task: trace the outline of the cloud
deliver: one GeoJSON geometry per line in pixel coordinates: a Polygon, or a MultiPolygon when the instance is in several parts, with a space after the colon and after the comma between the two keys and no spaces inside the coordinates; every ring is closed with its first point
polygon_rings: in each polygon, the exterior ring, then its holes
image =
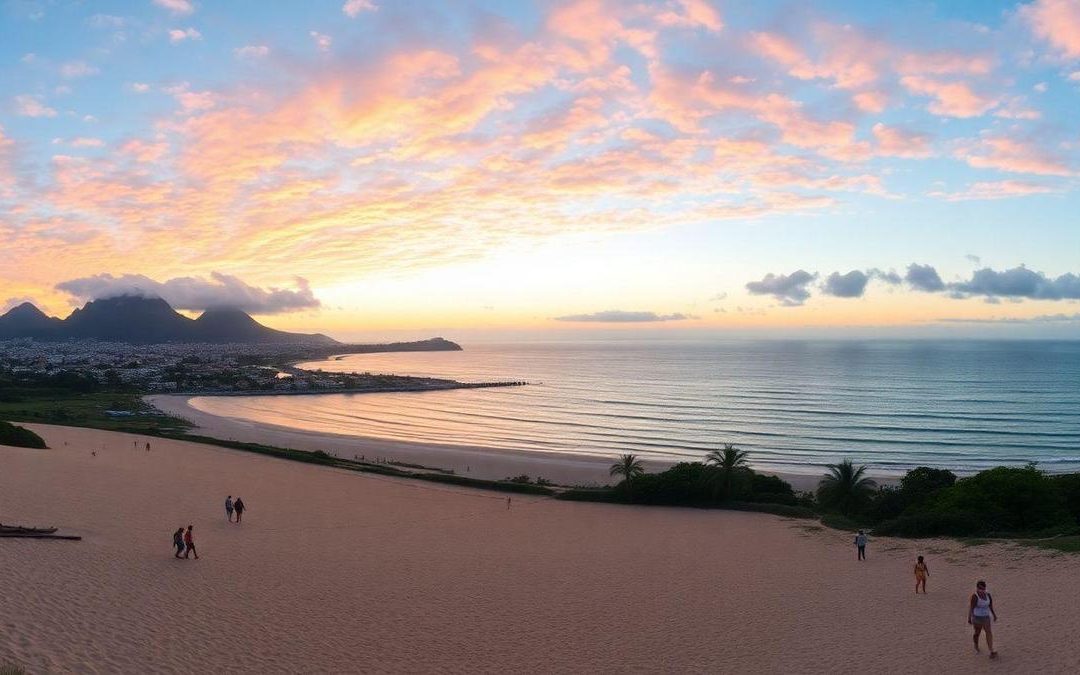
{"type": "Polygon", "coordinates": [[[168,32],[169,41],[175,44],[187,40],[198,40],[202,37],[200,32],[192,27],[189,27],[185,29],[170,29],[168,32]]]}
{"type": "Polygon", "coordinates": [[[1062,313],[1038,315],[1033,317],[1005,317],[983,318],[947,318],[937,319],[936,322],[953,323],[986,324],[1043,324],[1080,323],[1080,313],[1067,314],[1062,313]]]}
{"type": "Polygon", "coordinates": [[[1069,272],[1053,279],[1040,272],[1033,271],[1022,265],[1018,267],[999,271],[988,268],[977,269],[968,281],[953,283],[948,285],[949,290],[957,297],[982,296],[989,298],[1035,299],[1044,300],[1071,300],[1080,299],[1080,276],[1069,272]]]}
{"type": "Polygon", "coordinates": [[[906,130],[898,127],[889,127],[881,123],[876,123],[872,128],[872,132],[877,142],[877,152],[882,155],[906,158],[925,158],[931,156],[930,139],[928,135],[906,130]]]}
{"type": "Polygon", "coordinates": [[[922,265],[913,263],[908,266],[905,276],[905,281],[916,290],[927,292],[937,292],[945,289],[945,285],[935,268],[930,265],[922,265]]]}
{"type": "Polygon", "coordinates": [[[192,3],[188,0],[153,0],[153,4],[168,10],[173,14],[178,15],[187,15],[193,13],[195,9],[192,3]]]}
{"type": "Polygon", "coordinates": [[[178,277],[161,283],[142,275],[120,275],[102,274],[61,282],[56,288],[83,301],[130,295],[145,297],[161,297],[176,309],[199,311],[216,308],[234,308],[257,314],[272,314],[316,308],[322,304],[314,295],[306,279],[296,277],[296,289],[262,288],[251,286],[235,276],[214,272],[209,279],[194,277],[178,277]]]}
{"type": "Polygon", "coordinates": [[[375,11],[378,7],[370,0],[347,0],[342,7],[342,12],[350,18],[354,18],[364,11],[375,11]]]}
{"type": "Polygon", "coordinates": [[[867,273],[870,277],[891,285],[897,285],[902,283],[903,279],[898,273],[893,270],[886,271],[876,268],[874,268],[867,271],[867,273]]]}
{"type": "Polygon", "coordinates": [[[319,51],[328,52],[332,44],[332,38],[328,35],[323,34],[313,30],[309,32],[309,34],[319,51]]]}
{"type": "Polygon", "coordinates": [[[981,181],[973,183],[963,190],[956,192],[933,191],[927,194],[933,197],[943,198],[948,201],[988,200],[997,200],[1056,192],[1051,186],[1028,181],[1010,180],[1002,180],[1000,181],[981,181]]]}
{"type": "Polygon", "coordinates": [[[27,94],[14,96],[14,100],[16,109],[16,114],[27,117],[54,117],[58,114],[56,110],[46,105],[41,99],[41,97],[27,94]]]}
{"type": "Polygon", "coordinates": [[[586,314],[568,315],[553,318],[557,321],[573,322],[620,323],[640,323],[691,320],[698,318],[692,315],[677,313],[663,315],[647,311],[633,311],[609,310],[586,314]]]}
{"type": "Polygon", "coordinates": [[[800,269],[788,275],[768,273],[762,280],[746,283],[746,289],[753,295],[771,295],[784,306],[800,306],[810,297],[810,293],[806,286],[818,276],[800,269]]]}
{"type": "Polygon", "coordinates": [[[132,90],[137,93],[145,93],[149,92],[151,88],[149,84],[137,82],[135,82],[130,85],[132,90]]]}
{"type": "Polygon", "coordinates": [[[1053,153],[1028,141],[1004,136],[987,136],[972,144],[965,144],[956,151],[955,156],[966,161],[971,167],[993,169],[1016,173],[1027,173],[1039,175],[1068,176],[1074,172],[1064,160],[1053,153]]]}
{"type": "Polygon", "coordinates": [[[63,64],[60,68],[60,74],[65,78],[72,79],[96,74],[100,72],[98,68],[82,61],[72,61],[63,64]]]}
{"type": "Polygon", "coordinates": [[[234,49],[234,53],[238,58],[245,59],[256,59],[266,57],[270,52],[269,47],[264,45],[248,45],[234,49]]]}
{"type": "Polygon", "coordinates": [[[971,262],[977,265],[981,264],[981,257],[977,255],[973,254],[967,254],[963,257],[971,262]]]}
{"type": "Polygon", "coordinates": [[[980,116],[992,109],[998,104],[997,99],[977,94],[966,82],[956,81],[946,81],[929,77],[910,75],[901,78],[901,84],[911,93],[936,99],[928,105],[928,110],[936,115],[961,118],[967,118],[980,116]]]}
{"type": "Polygon", "coordinates": [[[1027,22],[1035,34],[1048,42],[1062,55],[1069,58],[1080,58],[1080,5],[1074,0],[1037,0],[1030,4],[1021,6],[1020,14],[1027,22]]]}
{"type": "Polygon", "coordinates": [[[831,273],[825,280],[822,287],[823,292],[828,295],[845,298],[855,298],[862,297],[870,277],[867,273],[857,270],[853,270],[845,274],[837,272],[831,273]]]}

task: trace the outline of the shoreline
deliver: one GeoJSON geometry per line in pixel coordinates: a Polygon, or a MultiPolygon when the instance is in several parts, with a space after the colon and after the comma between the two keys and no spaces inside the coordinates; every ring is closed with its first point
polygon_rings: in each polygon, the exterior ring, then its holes
{"type": "MultiPolygon", "coordinates": [[[[353,459],[357,456],[421,465],[435,469],[450,470],[459,475],[490,480],[499,480],[524,474],[534,478],[541,477],[560,485],[589,487],[612,485],[609,468],[616,458],[585,454],[578,456],[549,452],[490,447],[416,442],[306,430],[209,414],[192,407],[188,401],[198,395],[178,394],[153,394],[142,397],[144,401],[166,414],[184,419],[194,425],[190,432],[224,440],[239,441],[307,451],[321,450],[342,459],[353,459]]],[[[791,484],[796,491],[815,491],[823,472],[801,473],[754,468],[758,473],[777,476],[791,484]]],[[[649,473],[662,471],[684,460],[668,461],[643,458],[642,462],[649,473]]],[[[870,474],[879,485],[897,484],[899,476],[870,474]]]]}

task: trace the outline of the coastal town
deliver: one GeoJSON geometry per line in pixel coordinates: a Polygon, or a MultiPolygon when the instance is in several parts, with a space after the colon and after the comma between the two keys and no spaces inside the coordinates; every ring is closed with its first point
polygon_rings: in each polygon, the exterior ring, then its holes
{"type": "MultiPolygon", "coordinates": [[[[327,358],[326,350],[276,344],[225,344],[179,343],[138,344],[93,341],[43,342],[28,339],[0,341],[0,377],[13,382],[53,382],[66,388],[91,390],[120,388],[147,393],[167,393],[213,395],[242,395],[385,391],[421,391],[445,389],[522,385],[519,381],[466,383],[446,379],[373,373],[346,373],[301,369],[293,363],[327,358]]],[[[341,352],[374,351],[395,351],[395,344],[340,346],[341,352]]],[[[401,350],[414,350],[419,343],[399,343],[401,350]]]]}

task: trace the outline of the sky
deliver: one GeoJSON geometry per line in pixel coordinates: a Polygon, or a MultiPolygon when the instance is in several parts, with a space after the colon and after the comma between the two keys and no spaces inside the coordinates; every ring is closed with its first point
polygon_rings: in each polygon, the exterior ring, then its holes
{"type": "Polygon", "coordinates": [[[737,2],[724,0],[459,2],[369,0],[286,2],[0,0],[0,310],[28,300],[61,317],[90,299],[128,293],[159,295],[192,315],[211,306],[242,306],[273,327],[323,331],[343,338],[383,334],[933,335],[1080,338],[1080,0],[897,2],[737,2]]]}

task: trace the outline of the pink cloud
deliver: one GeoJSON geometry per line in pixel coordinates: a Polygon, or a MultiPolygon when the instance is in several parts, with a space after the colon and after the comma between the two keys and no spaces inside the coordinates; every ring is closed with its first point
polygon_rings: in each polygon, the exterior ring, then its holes
{"type": "Polygon", "coordinates": [[[1059,176],[1068,176],[1074,173],[1061,158],[1046,150],[1027,142],[1002,136],[988,136],[973,144],[960,148],[956,153],[957,157],[963,159],[972,167],[994,169],[1007,172],[1059,176]]]}
{"type": "Polygon", "coordinates": [[[120,146],[120,152],[133,158],[139,162],[155,162],[161,159],[167,152],[169,148],[168,143],[162,142],[150,143],[137,139],[133,139],[120,146]]]}
{"type": "Polygon", "coordinates": [[[877,143],[877,154],[907,158],[923,158],[931,156],[930,139],[928,135],[910,131],[897,127],[886,126],[882,123],[877,123],[872,128],[872,132],[877,143]]]}
{"type": "Polygon", "coordinates": [[[342,7],[342,12],[350,18],[354,18],[364,11],[375,11],[378,7],[370,0],[347,0],[342,7]]]}
{"type": "Polygon", "coordinates": [[[172,13],[178,15],[187,15],[193,13],[195,9],[192,3],[188,0],[153,0],[154,4],[168,10],[172,13]]]}
{"type": "Polygon", "coordinates": [[[1072,0],[1037,0],[1033,3],[1020,7],[1020,14],[1028,23],[1035,34],[1048,42],[1061,54],[1069,58],[1080,58],[1080,4],[1072,0]]]}
{"type": "Polygon", "coordinates": [[[1003,199],[1050,193],[1056,191],[1049,186],[1032,182],[1013,180],[1003,180],[1001,181],[993,181],[975,182],[960,192],[930,192],[929,196],[942,198],[948,201],[991,200],[1003,199]]]}
{"type": "Polygon", "coordinates": [[[328,52],[332,44],[332,38],[328,35],[323,34],[313,30],[309,32],[309,34],[319,51],[328,52]]]}
{"type": "Polygon", "coordinates": [[[911,75],[901,78],[902,85],[913,94],[930,97],[936,99],[927,106],[929,111],[937,115],[962,118],[981,116],[996,106],[999,102],[994,98],[978,94],[966,83],[957,81],[944,81],[934,78],[911,75]]]}
{"type": "Polygon", "coordinates": [[[30,117],[54,117],[58,114],[56,110],[46,105],[39,96],[26,94],[15,96],[14,100],[17,114],[21,116],[30,117]]]}
{"type": "Polygon", "coordinates": [[[189,27],[185,29],[170,29],[168,32],[168,36],[171,43],[178,43],[187,40],[200,40],[202,36],[200,32],[193,28],[189,27]]]}

